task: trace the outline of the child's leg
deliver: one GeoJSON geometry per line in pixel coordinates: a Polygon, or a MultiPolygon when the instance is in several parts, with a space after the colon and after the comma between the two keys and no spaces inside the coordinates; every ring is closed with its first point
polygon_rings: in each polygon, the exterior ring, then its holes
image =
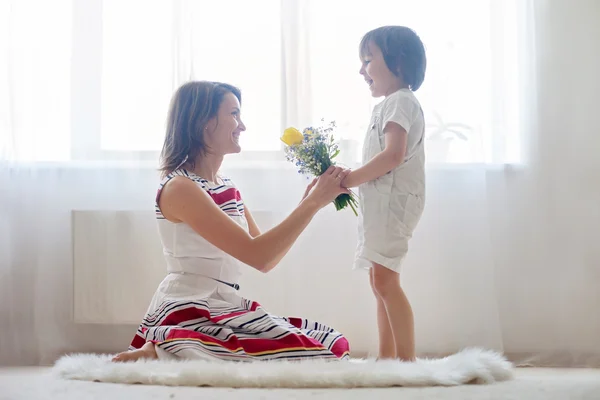
{"type": "Polygon", "coordinates": [[[384,302],[375,289],[373,278],[373,268],[371,268],[369,274],[371,287],[376,298],[377,306],[377,320],[379,339],[379,352],[378,359],[396,358],[396,350],[394,338],[392,332],[392,330],[384,302]]]}
{"type": "Polygon", "coordinates": [[[399,274],[389,269],[378,264],[373,263],[372,273],[373,275],[373,286],[385,306],[389,320],[396,349],[395,357],[407,361],[415,361],[414,323],[414,319],[411,306],[400,285],[399,274]]]}

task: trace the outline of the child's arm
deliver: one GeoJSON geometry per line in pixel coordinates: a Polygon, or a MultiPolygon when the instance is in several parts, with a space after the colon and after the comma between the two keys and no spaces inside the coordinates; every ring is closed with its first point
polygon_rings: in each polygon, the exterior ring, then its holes
{"type": "Polygon", "coordinates": [[[346,178],[342,181],[341,186],[348,188],[357,187],[364,183],[374,180],[384,175],[400,165],[404,161],[407,144],[407,131],[397,123],[389,121],[384,128],[385,147],[383,151],[374,157],[367,163],[361,167],[349,173],[346,178]]]}

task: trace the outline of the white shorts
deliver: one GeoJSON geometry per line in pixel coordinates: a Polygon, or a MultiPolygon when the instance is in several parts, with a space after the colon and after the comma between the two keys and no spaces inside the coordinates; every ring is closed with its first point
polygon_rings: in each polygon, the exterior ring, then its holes
{"type": "Polygon", "coordinates": [[[385,185],[378,185],[375,181],[366,183],[360,187],[360,210],[358,226],[358,244],[354,268],[371,268],[372,264],[376,263],[399,273],[402,262],[408,251],[408,244],[421,217],[424,207],[424,196],[416,195],[395,190],[385,185]]]}

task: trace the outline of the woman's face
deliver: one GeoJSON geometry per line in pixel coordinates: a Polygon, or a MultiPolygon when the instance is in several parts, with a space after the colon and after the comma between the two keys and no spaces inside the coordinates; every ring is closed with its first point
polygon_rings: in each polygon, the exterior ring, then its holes
{"type": "Polygon", "coordinates": [[[241,149],[239,142],[240,133],[247,130],[241,119],[241,108],[240,103],[236,96],[229,91],[223,98],[218,111],[217,116],[210,120],[206,127],[205,138],[205,143],[209,152],[218,155],[223,155],[235,153],[239,153],[241,149]]]}

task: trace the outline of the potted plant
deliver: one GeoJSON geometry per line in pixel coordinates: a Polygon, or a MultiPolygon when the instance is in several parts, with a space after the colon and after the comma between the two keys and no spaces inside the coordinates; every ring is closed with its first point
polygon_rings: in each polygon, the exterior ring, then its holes
{"type": "Polygon", "coordinates": [[[460,140],[467,141],[474,128],[466,124],[452,122],[446,123],[438,113],[433,111],[434,122],[426,125],[426,137],[427,143],[425,149],[428,160],[430,160],[435,163],[446,162],[451,145],[454,140],[460,140]]]}

